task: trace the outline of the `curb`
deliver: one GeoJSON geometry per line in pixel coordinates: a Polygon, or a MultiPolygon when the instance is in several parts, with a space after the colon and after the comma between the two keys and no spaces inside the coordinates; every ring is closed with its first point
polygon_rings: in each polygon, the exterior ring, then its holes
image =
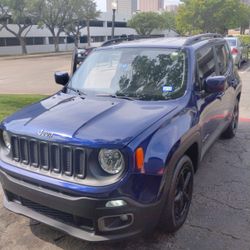
{"type": "Polygon", "coordinates": [[[67,52],[51,53],[46,53],[42,54],[44,53],[35,54],[15,56],[0,56],[0,60],[13,60],[26,59],[33,58],[50,57],[54,57],[58,56],[71,55],[72,53],[72,51],[67,52]]]}

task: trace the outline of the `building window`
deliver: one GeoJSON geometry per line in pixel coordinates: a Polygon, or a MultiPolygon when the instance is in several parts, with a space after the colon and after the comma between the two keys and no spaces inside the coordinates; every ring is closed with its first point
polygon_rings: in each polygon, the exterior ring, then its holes
{"type": "Polygon", "coordinates": [[[0,45],[1,47],[6,46],[6,43],[4,42],[6,42],[5,39],[6,38],[0,38],[0,45]]]}
{"type": "MultiPolygon", "coordinates": [[[[125,27],[123,28],[127,27],[127,23],[125,22],[115,22],[115,27],[125,27]]],[[[110,27],[112,27],[112,22],[108,21],[110,22],[107,22],[107,26],[110,27]]]]}
{"type": "Polygon", "coordinates": [[[70,44],[74,43],[74,37],[67,37],[67,44],[70,44]]]}
{"type": "Polygon", "coordinates": [[[45,42],[45,38],[43,37],[34,37],[34,45],[43,45],[45,42]]]}
{"type": "Polygon", "coordinates": [[[83,36],[81,37],[80,38],[80,43],[87,43],[87,36],[83,36]]]}
{"type": "MultiPolygon", "coordinates": [[[[65,44],[65,37],[59,37],[59,44],[65,44]]],[[[54,44],[54,38],[53,37],[49,37],[49,44],[54,44]]]]}
{"type": "Polygon", "coordinates": [[[105,41],[105,37],[103,36],[94,36],[92,37],[91,38],[92,42],[104,42],[105,41]]]}
{"type": "Polygon", "coordinates": [[[104,26],[104,22],[102,21],[96,20],[92,20],[94,21],[90,21],[90,26],[93,27],[103,27],[104,26]]]}
{"type": "Polygon", "coordinates": [[[16,38],[6,38],[6,46],[19,46],[20,44],[19,40],[16,38]]]}

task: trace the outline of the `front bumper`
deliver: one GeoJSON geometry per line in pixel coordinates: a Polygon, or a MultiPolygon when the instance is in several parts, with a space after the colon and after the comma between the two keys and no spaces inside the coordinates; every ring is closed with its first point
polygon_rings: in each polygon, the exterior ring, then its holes
{"type": "Polygon", "coordinates": [[[110,201],[109,199],[84,197],[66,194],[58,191],[45,188],[23,180],[13,176],[5,171],[0,170],[0,178],[5,196],[4,204],[6,208],[14,212],[28,217],[46,224],[58,229],[78,238],[89,241],[104,241],[121,239],[140,234],[146,231],[154,228],[157,224],[162,206],[160,202],[148,205],[143,205],[127,197],[115,197],[117,199],[126,201],[127,205],[122,207],[110,208],[105,207],[106,202],[110,201]],[[122,224],[108,230],[104,224],[107,222],[117,224],[117,220],[122,216],[129,219],[122,224]]]}

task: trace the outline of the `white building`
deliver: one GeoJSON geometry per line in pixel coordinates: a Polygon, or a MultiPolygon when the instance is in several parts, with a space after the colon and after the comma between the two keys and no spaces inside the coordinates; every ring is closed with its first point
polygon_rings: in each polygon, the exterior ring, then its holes
{"type": "MultiPolygon", "coordinates": [[[[27,49],[28,53],[33,53],[54,52],[53,36],[47,28],[39,29],[37,25],[33,25],[27,35],[26,41],[27,43],[27,49]]],[[[90,23],[91,45],[94,46],[98,46],[103,42],[111,38],[112,26],[112,17],[111,13],[102,13],[100,17],[96,20],[90,23]]],[[[21,47],[17,38],[12,34],[3,28],[0,32],[0,55],[14,55],[21,54],[21,47]]],[[[127,22],[129,17],[125,15],[118,14],[116,15],[115,30],[115,36],[128,35],[132,35],[136,34],[135,30],[127,27],[127,22]]],[[[64,33],[61,33],[59,45],[61,51],[68,51],[73,50],[74,46],[74,42],[72,38],[68,36],[64,33]]],[[[87,29],[86,27],[81,30],[80,42],[79,46],[84,48],[87,44],[87,29]]],[[[17,26],[14,24],[10,24],[12,29],[17,29],[17,26]]]]}
{"type": "MultiPolygon", "coordinates": [[[[28,53],[41,53],[54,52],[54,46],[52,34],[50,32],[47,28],[39,29],[37,25],[33,25],[29,31],[26,38],[27,48],[28,53]]],[[[102,14],[97,20],[91,22],[90,24],[91,46],[95,47],[101,45],[105,40],[111,39],[112,25],[112,13],[108,12],[102,14]]],[[[17,38],[12,34],[3,28],[0,32],[0,55],[17,55],[22,53],[21,47],[17,38]]],[[[133,29],[127,27],[127,21],[131,18],[127,15],[116,14],[115,31],[115,37],[119,37],[123,35],[136,35],[136,31],[133,29]]],[[[74,48],[74,39],[66,34],[61,32],[59,44],[60,51],[72,51],[74,48]]],[[[80,42],[79,47],[83,48],[87,46],[87,29],[86,27],[81,30],[80,42]]],[[[163,31],[159,30],[155,30],[152,35],[176,36],[177,34],[175,32],[167,30],[163,31]]],[[[12,29],[17,29],[17,25],[11,23],[10,25],[12,29]]]]}

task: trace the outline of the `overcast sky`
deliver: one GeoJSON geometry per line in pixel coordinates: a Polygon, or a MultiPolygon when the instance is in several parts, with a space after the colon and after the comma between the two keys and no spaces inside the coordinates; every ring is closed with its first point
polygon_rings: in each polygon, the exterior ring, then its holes
{"type": "MultiPolygon", "coordinates": [[[[95,0],[97,4],[99,10],[104,11],[106,11],[106,0],[95,0]]],[[[165,0],[165,5],[168,4],[175,4],[179,3],[179,0],[165,0]]]]}

